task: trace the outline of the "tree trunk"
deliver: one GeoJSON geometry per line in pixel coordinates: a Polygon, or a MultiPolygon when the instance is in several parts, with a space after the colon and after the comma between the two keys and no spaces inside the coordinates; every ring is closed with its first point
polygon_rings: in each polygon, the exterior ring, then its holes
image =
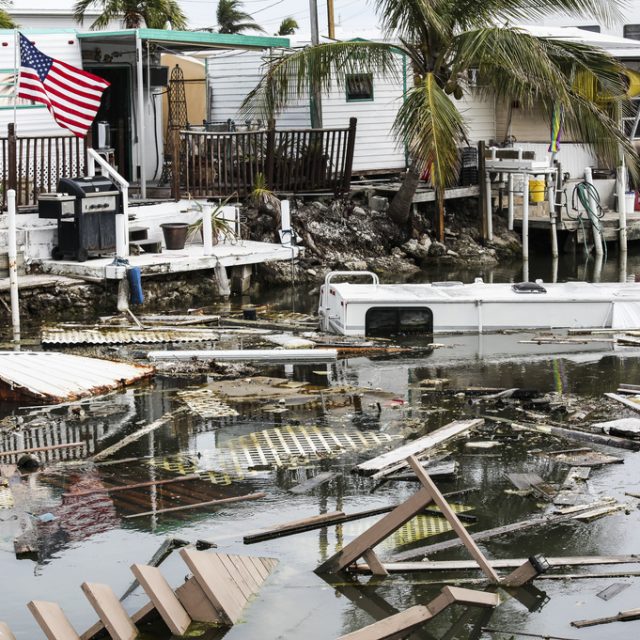
{"type": "Polygon", "coordinates": [[[388,213],[392,220],[400,226],[406,226],[411,214],[412,202],[420,179],[420,175],[413,164],[407,172],[399,190],[391,202],[388,213]]]}

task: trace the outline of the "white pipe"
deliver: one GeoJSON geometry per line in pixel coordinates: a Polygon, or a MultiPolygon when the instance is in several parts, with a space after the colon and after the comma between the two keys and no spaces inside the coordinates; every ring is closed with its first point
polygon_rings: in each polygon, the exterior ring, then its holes
{"type": "MultiPolygon", "coordinates": [[[[588,193],[589,206],[593,214],[589,216],[591,222],[593,239],[596,256],[600,256],[604,254],[603,246],[603,242],[597,220],[592,217],[596,215],[596,211],[597,205],[590,189],[588,193]]],[[[585,182],[592,186],[593,186],[592,172],[590,167],[585,167],[584,176],[585,182]]],[[[618,195],[618,202],[620,207],[620,198],[618,195]]],[[[624,188],[622,195],[624,200],[624,188]]]]}
{"type": "Polygon", "coordinates": [[[513,174],[509,173],[507,178],[508,200],[508,230],[513,232],[514,226],[514,185],[513,174]]]}
{"type": "Polygon", "coordinates": [[[550,173],[551,174],[547,174],[548,198],[551,234],[552,257],[557,258],[559,254],[557,233],[555,203],[556,197],[555,185],[556,179],[555,175],[550,173]]]}
{"type": "Polygon", "coordinates": [[[14,344],[19,347],[20,341],[20,325],[19,302],[17,267],[17,247],[16,214],[16,191],[10,188],[7,192],[8,237],[8,254],[10,289],[10,300],[14,344]]]}
{"type": "Polygon", "coordinates": [[[492,212],[492,186],[490,172],[486,170],[485,175],[485,188],[486,210],[486,221],[487,241],[492,243],[493,239],[492,212]]]}
{"type": "Polygon", "coordinates": [[[140,194],[142,199],[146,199],[146,164],[145,141],[145,130],[143,125],[144,119],[144,90],[143,67],[142,42],[138,28],[135,37],[136,45],[136,60],[137,82],[137,131],[138,153],[140,172],[140,194]]]}
{"type": "Polygon", "coordinates": [[[127,259],[129,255],[129,230],[128,207],[128,194],[129,182],[122,176],[97,152],[93,149],[88,149],[87,151],[89,162],[88,172],[90,176],[95,175],[95,164],[100,165],[102,175],[107,174],[119,184],[121,192],[123,214],[116,214],[116,257],[123,259],[127,259]]]}
{"type": "Polygon", "coordinates": [[[620,253],[626,253],[627,249],[627,228],[626,195],[626,169],[623,158],[622,165],[618,167],[616,173],[616,187],[618,204],[619,226],[619,231],[620,253]]]}
{"type": "Polygon", "coordinates": [[[522,195],[523,199],[522,212],[523,217],[522,224],[522,257],[523,261],[528,261],[529,257],[529,180],[528,175],[523,174],[523,188],[522,195]]]}
{"type": "Polygon", "coordinates": [[[208,256],[212,255],[212,221],[211,217],[212,215],[209,206],[205,205],[203,208],[201,217],[202,221],[203,237],[203,255],[208,256]]]}

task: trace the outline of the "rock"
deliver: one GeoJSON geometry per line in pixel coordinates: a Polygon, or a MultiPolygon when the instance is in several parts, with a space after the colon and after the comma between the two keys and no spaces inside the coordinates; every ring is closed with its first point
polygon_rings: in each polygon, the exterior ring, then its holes
{"type": "Polygon", "coordinates": [[[447,250],[445,254],[451,257],[459,257],[460,254],[452,250],[447,250]]]}
{"type": "Polygon", "coordinates": [[[429,257],[441,257],[447,254],[447,249],[445,245],[437,241],[434,241],[429,248],[428,253],[429,257]]]}
{"type": "Polygon", "coordinates": [[[386,212],[389,207],[389,203],[387,197],[377,196],[372,196],[369,200],[369,206],[373,211],[382,212],[386,212]]]}
{"type": "Polygon", "coordinates": [[[423,243],[421,237],[421,240],[412,239],[402,245],[402,249],[406,254],[420,263],[427,261],[429,254],[429,249],[431,245],[430,239],[425,234],[424,238],[427,238],[428,242],[423,243]]]}
{"type": "Polygon", "coordinates": [[[357,206],[356,205],[353,209],[352,213],[355,215],[359,215],[363,216],[366,215],[366,211],[361,207],[357,206]]]}
{"type": "Polygon", "coordinates": [[[322,212],[330,210],[329,209],[329,207],[323,203],[318,201],[315,201],[310,205],[314,208],[322,212]]]}
{"type": "Polygon", "coordinates": [[[344,262],[345,269],[353,271],[363,271],[367,270],[367,262],[360,260],[352,260],[344,262]]]}
{"type": "Polygon", "coordinates": [[[404,258],[406,257],[406,253],[404,253],[400,247],[393,247],[391,251],[391,255],[398,258],[404,258]]]}

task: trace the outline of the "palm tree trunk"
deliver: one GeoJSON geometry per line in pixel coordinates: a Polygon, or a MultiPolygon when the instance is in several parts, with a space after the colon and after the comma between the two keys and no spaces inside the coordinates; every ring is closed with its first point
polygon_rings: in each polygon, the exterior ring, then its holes
{"type": "Polygon", "coordinates": [[[435,193],[436,201],[435,224],[438,241],[444,244],[444,227],[445,229],[444,216],[445,206],[444,189],[436,186],[435,193]]]}
{"type": "Polygon", "coordinates": [[[411,214],[411,210],[414,196],[420,179],[420,175],[413,163],[407,172],[399,190],[394,197],[390,205],[388,212],[391,219],[399,226],[406,226],[411,214]]]}

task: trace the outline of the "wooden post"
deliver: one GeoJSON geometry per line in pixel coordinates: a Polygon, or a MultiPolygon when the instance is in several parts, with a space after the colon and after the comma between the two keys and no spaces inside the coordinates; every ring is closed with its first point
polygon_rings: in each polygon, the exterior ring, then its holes
{"type": "Polygon", "coordinates": [[[93,140],[92,129],[90,128],[87,133],[84,139],[84,158],[83,175],[86,176],[91,175],[88,171],[89,164],[88,149],[93,148],[93,140]]]}
{"type": "Polygon", "coordinates": [[[274,181],[275,151],[275,138],[276,134],[275,127],[275,119],[271,118],[268,123],[265,168],[265,180],[268,188],[274,191],[275,187],[274,181]]]}
{"type": "Polygon", "coordinates": [[[352,175],[352,169],[353,163],[357,124],[357,118],[353,117],[349,121],[349,127],[346,150],[345,169],[342,184],[342,189],[343,193],[348,193],[350,190],[350,186],[352,175]]]}
{"type": "Polygon", "coordinates": [[[487,218],[486,205],[486,191],[485,174],[486,170],[485,157],[485,142],[481,139],[478,143],[478,178],[480,194],[479,203],[480,230],[483,241],[486,241],[487,237],[487,229],[486,222],[487,218]]]}

